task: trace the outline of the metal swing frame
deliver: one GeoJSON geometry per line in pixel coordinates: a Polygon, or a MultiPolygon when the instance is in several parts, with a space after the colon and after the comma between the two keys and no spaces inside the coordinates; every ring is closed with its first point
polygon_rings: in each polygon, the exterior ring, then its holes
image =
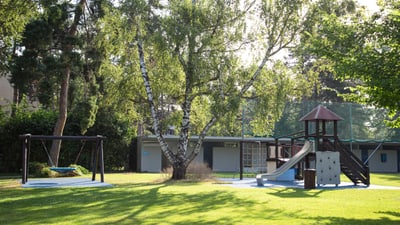
{"type": "MultiPolygon", "coordinates": [[[[70,140],[91,141],[96,142],[96,149],[95,154],[92,154],[92,181],[95,181],[96,177],[97,167],[98,167],[97,163],[99,163],[100,169],[100,180],[103,184],[104,180],[104,162],[103,141],[107,138],[101,135],[93,136],[53,136],[39,135],[23,134],[18,137],[23,141],[22,146],[22,184],[25,184],[28,180],[29,169],[28,168],[30,148],[31,146],[31,141],[38,140],[44,141],[47,140],[70,140]]],[[[58,167],[61,168],[67,168],[65,167],[58,167]]],[[[56,166],[52,168],[57,168],[56,166]]]]}

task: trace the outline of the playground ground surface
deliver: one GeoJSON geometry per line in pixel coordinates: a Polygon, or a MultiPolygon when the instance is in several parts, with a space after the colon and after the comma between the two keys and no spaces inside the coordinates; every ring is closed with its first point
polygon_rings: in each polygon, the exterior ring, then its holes
{"type": "MultiPolygon", "coordinates": [[[[229,186],[237,188],[285,188],[283,187],[290,188],[304,188],[304,180],[286,181],[272,181],[264,180],[264,187],[257,186],[256,178],[245,178],[241,180],[234,178],[233,179],[229,178],[220,178],[220,180],[224,182],[223,185],[229,186]]],[[[317,189],[387,189],[400,190],[400,187],[390,186],[376,185],[372,184],[368,186],[361,184],[355,185],[350,182],[342,182],[337,186],[333,184],[316,186],[314,187],[317,189]]]]}
{"type": "MultiPolygon", "coordinates": [[[[25,184],[22,184],[22,187],[27,188],[49,188],[72,187],[111,187],[112,185],[106,182],[93,181],[89,178],[35,178],[27,180],[29,181],[25,184]]],[[[304,180],[286,181],[272,181],[264,180],[264,187],[257,186],[256,178],[244,178],[241,180],[237,178],[218,178],[218,181],[216,183],[226,186],[238,188],[300,188],[304,188],[304,180]]],[[[378,185],[372,184],[368,186],[361,184],[355,185],[349,182],[341,182],[338,186],[334,185],[316,185],[315,189],[387,189],[400,190],[400,187],[378,185]]]]}
{"type": "Polygon", "coordinates": [[[50,188],[69,187],[108,187],[112,186],[111,184],[104,182],[97,181],[93,181],[89,178],[72,178],[68,177],[70,178],[35,178],[29,179],[27,183],[23,184],[22,183],[22,187],[27,188],[50,188]]]}

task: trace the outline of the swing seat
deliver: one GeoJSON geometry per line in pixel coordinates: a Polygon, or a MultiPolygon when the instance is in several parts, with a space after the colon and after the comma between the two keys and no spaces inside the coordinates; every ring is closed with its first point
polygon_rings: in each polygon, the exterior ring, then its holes
{"type": "Polygon", "coordinates": [[[64,174],[67,173],[71,172],[77,169],[74,167],[50,167],[50,170],[60,173],[64,174]]]}

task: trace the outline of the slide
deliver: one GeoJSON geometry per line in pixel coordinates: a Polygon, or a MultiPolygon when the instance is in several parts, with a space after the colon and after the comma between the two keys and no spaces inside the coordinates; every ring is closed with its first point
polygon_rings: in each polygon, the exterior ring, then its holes
{"type": "Polygon", "coordinates": [[[313,148],[312,144],[308,141],[307,140],[301,150],[280,167],[273,172],[271,173],[259,174],[258,173],[256,177],[258,186],[263,186],[263,180],[264,178],[272,180],[276,179],[278,177],[294,166],[309,153],[312,152],[313,148]]]}

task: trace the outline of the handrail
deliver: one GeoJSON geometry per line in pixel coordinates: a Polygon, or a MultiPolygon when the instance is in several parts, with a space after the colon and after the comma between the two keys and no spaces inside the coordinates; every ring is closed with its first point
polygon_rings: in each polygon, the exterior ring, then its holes
{"type": "MultiPolygon", "coordinates": [[[[333,143],[329,141],[326,142],[328,147],[332,150],[340,151],[341,152],[341,156],[341,160],[343,160],[343,164],[352,171],[353,174],[357,176],[357,179],[361,180],[364,184],[368,185],[370,184],[369,177],[369,167],[366,165],[352,152],[342,143],[340,141],[338,138],[335,138],[333,143]],[[342,155],[343,154],[345,154],[345,156],[342,155]]],[[[353,178],[349,175],[345,173],[347,177],[353,181],[355,184],[358,180],[353,180],[353,178]]]]}
{"type": "Polygon", "coordinates": [[[356,161],[358,165],[362,166],[360,167],[365,167],[365,165],[354,153],[347,149],[347,145],[346,147],[343,143],[342,144],[338,138],[335,138],[335,143],[336,143],[343,149],[344,149],[347,154],[351,156],[350,157],[356,161]]]}

